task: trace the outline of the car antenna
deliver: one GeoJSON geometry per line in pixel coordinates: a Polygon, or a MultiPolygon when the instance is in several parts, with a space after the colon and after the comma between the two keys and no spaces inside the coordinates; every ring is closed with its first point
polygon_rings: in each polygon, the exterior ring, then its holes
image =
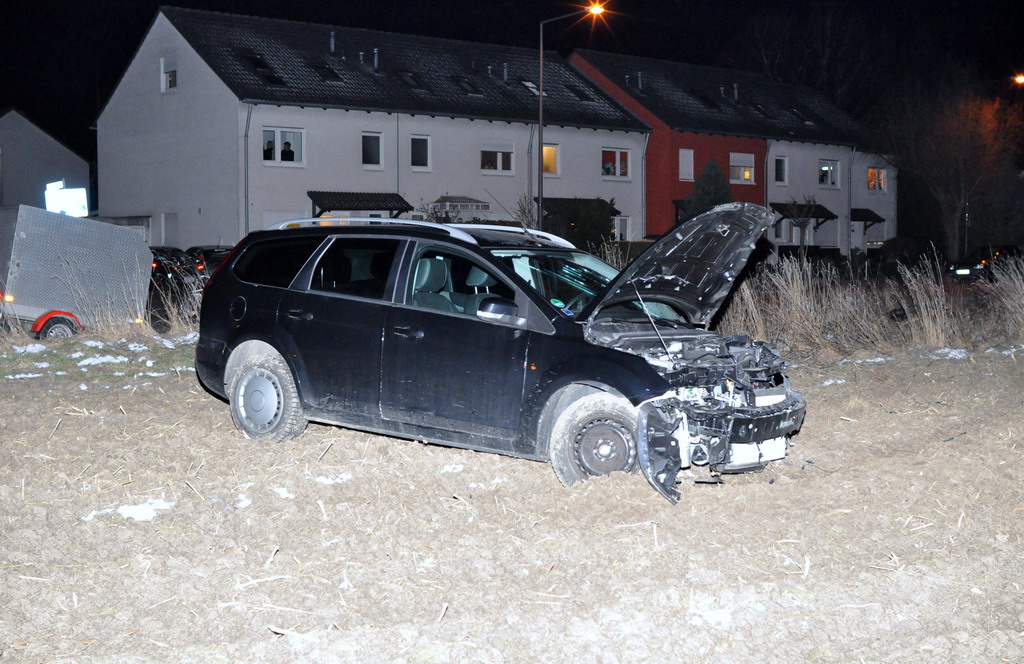
{"type": "Polygon", "coordinates": [[[630,285],[632,285],[643,310],[647,316],[667,355],[671,356],[671,353],[653,318],[648,310],[647,306],[639,292],[637,287],[635,281],[630,281],[630,285]]]}

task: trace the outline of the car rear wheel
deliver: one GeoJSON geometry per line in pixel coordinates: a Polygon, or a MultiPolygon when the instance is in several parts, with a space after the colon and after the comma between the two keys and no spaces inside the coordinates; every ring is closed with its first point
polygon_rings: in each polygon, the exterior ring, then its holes
{"type": "Polygon", "coordinates": [[[48,319],[41,328],[39,334],[39,338],[65,338],[70,337],[78,332],[77,325],[73,322],[66,318],[58,317],[48,319]]]}
{"type": "Polygon", "coordinates": [[[284,360],[277,354],[262,354],[247,359],[233,375],[229,392],[231,413],[234,424],[245,437],[254,440],[279,442],[299,436],[305,429],[307,424],[291,372],[284,360]]]}
{"type": "Polygon", "coordinates": [[[583,397],[572,403],[559,415],[554,424],[549,443],[549,455],[554,472],[562,484],[567,487],[590,478],[620,471],[631,472],[636,468],[636,412],[628,401],[604,392],[600,392],[583,397]]]}

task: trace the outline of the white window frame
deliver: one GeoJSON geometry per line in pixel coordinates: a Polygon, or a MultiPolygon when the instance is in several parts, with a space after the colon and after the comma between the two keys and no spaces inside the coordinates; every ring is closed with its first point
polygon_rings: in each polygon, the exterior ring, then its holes
{"type": "Polygon", "coordinates": [[[866,186],[869,191],[874,191],[883,192],[887,190],[887,169],[883,167],[868,167],[866,175],[866,186]],[[872,171],[875,171],[875,178],[872,180],[872,171]],[[874,186],[871,185],[874,181],[874,186]]]}
{"type": "Polygon", "coordinates": [[[515,175],[515,146],[513,141],[484,141],[480,143],[478,154],[479,154],[478,164],[482,175],[491,175],[510,176],[515,175]],[[484,153],[495,153],[495,162],[497,167],[493,169],[487,169],[483,167],[484,153]]]}
{"type": "Polygon", "coordinates": [[[789,160],[788,156],[776,156],[773,160],[773,183],[778,186],[789,186],[789,160]],[[782,178],[779,177],[779,168],[781,162],[782,168],[782,178]]]}
{"type": "Polygon", "coordinates": [[[168,56],[160,58],[160,67],[161,75],[160,79],[161,93],[172,93],[176,91],[177,87],[177,65],[175,56],[168,56]]]}
{"type": "Polygon", "coordinates": [[[603,179],[622,180],[627,180],[631,179],[631,159],[630,148],[601,147],[601,170],[603,179]],[[614,153],[614,160],[610,163],[611,167],[610,173],[606,168],[609,164],[604,161],[604,156],[606,152],[610,152],[614,153]],[[620,174],[624,163],[625,167],[625,174],[620,174]]]}
{"type": "Polygon", "coordinates": [[[544,143],[543,149],[546,153],[549,148],[554,151],[554,170],[552,171],[547,170],[547,158],[541,159],[544,166],[544,177],[549,177],[556,178],[561,176],[561,153],[560,144],[554,143],[544,143]]]}
{"type": "Polygon", "coordinates": [[[366,131],[362,131],[360,139],[360,149],[361,165],[364,170],[384,170],[383,137],[382,132],[366,131]],[[367,138],[375,138],[377,142],[377,149],[378,163],[367,163],[365,160],[365,152],[364,145],[367,138]]]}
{"type": "Polygon", "coordinates": [[[750,153],[730,153],[729,171],[730,183],[735,184],[739,184],[752,185],[756,184],[754,160],[754,154],[750,153]]]}
{"type": "Polygon", "coordinates": [[[820,187],[835,189],[839,188],[841,183],[839,167],[841,163],[837,160],[829,159],[819,159],[818,172],[818,183],[820,187]]]}
{"type": "Polygon", "coordinates": [[[432,171],[432,144],[430,135],[414,134],[410,136],[410,167],[412,171],[425,172],[432,171]],[[426,165],[418,165],[413,163],[413,155],[414,153],[413,146],[415,142],[421,140],[426,143],[426,165]]]}
{"type": "MultiPolygon", "coordinates": [[[[267,132],[274,132],[274,154],[273,159],[263,159],[264,166],[272,166],[293,168],[298,167],[305,167],[307,154],[306,149],[305,128],[262,126],[260,149],[264,149],[267,132]],[[299,149],[297,153],[300,158],[292,161],[283,161],[280,157],[280,150],[285,141],[285,134],[299,134],[299,149]]],[[[291,140],[295,136],[289,136],[291,140]]]]}
{"type": "Polygon", "coordinates": [[[691,182],[695,180],[694,163],[694,150],[687,148],[679,148],[679,180],[691,182]]]}

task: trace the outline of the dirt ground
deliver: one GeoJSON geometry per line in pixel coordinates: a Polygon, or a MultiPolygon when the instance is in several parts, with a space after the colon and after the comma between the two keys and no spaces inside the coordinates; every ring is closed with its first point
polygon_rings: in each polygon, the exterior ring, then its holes
{"type": "Polygon", "coordinates": [[[726,478],[724,485],[683,484],[681,504],[672,507],[639,476],[613,476],[565,491],[546,464],[438,447],[313,424],[297,441],[275,446],[255,445],[234,432],[226,405],[202,390],[191,367],[192,340],[140,337],[127,341],[69,340],[42,345],[8,338],[0,346],[0,662],[649,662],[1019,662],[1024,660],[1024,349],[916,353],[893,357],[858,356],[828,365],[802,364],[789,372],[809,401],[807,420],[788,459],[760,473],[726,478]]]}

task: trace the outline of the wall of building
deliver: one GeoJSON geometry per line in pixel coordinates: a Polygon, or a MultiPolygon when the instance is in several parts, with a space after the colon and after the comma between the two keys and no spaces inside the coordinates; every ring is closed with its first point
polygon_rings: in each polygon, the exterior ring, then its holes
{"type": "Polygon", "coordinates": [[[884,223],[875,224],[866,229],[863,223],[853,224],[854,246],[864,249],[879,248],[880,244],[896,237],[898,226],[896,196],[898,181],[897,169],[888,164],[881,155],[859,152],[854,155],[851,186],[852,196],[852,208],[863,208],[870,209],[884,219],[884,223]],[[871,189],[868,185],[868,168],[884,170],[885,175],[883,188],[871,189]]]}
{"type": "Polygon", "coordinates": [[[238,101],[163,16],[159,14],[97,122],[98,173],[101,217],[128,217],[149,216],[151,220],[149,239],[151,245],[167,244],[184,247],[200,244],[231,244],[241,237],[242,224],[238,192],[241,172],[239,161],[238,101]],[[172,90],[162,90],[162,59],[175,61],[178,85],[172,90]]]}
{"type": "Polygon", "coordinates": [[[87,162],[13,109],[0,117],[0,206],[28,205],[39,208],[45,208],[44,190],[47,183],[64,180],[66,188],[89,188],[89,167],[87,162]]]}

